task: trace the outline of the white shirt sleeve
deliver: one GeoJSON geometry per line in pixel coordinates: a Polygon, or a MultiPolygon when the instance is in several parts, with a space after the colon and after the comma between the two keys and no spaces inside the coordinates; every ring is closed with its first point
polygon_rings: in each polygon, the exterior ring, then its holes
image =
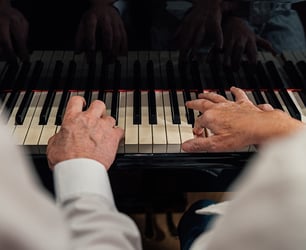
{"type": "Polygon", "coordinates": [[[133,220],[125,214],[118,211],[115,205],[107,172],[104,166],[98,162],[93,160],[80,158],[80,159],[67,160],[56,165],[54,170],[55,188],[57,195],[57,200],[61,206],[71,232],[72,240],[71,245],[73,250],[96,250],[100,249],[115,250],[119,249],[132,250],[141,249],[141,239],[139,231],[133,220]]]}
{"type": "Polygon", "coordinates": [[[58,202],[63,203],[67,200],[77,195],[89,194],[93,194],[100,195],[107,199],[114,206],[114,201],[107,172],[104,166],[100,163],[94,160],[82,158],[73,159],[61,162],[55,166],[54,174],[55,188],[58,202]]]}
{"type": "Polygon", "coordinates": [[[257,249],[266,250],[295,249],[304,249],[306,244],[305,231],[306,233],[306,198],[305,194],[306,186],[306,129],[287,138],[279,139],[262,148],[236,182],[231,190],[236,190],[233,194],[231,202],[224,212],[224,215],[220,216],[215,220],[214,227],[207,233],[197,238],[191,248],[194,250],[202,249],[216,250],[214,249],[239,250],[253,250],[257,249]]]}

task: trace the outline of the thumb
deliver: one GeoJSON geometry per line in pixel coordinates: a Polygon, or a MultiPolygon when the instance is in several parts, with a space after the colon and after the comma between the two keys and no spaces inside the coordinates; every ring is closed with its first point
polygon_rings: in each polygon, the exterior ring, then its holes
{"type": "Polygon", "coordinates": [[[182,145],[182,150],[186,152],[203,152],[208,151],[212,152],[214,151],[218,151],[218,145],[214,142],[216,142],[215,138],[216,136],[212,135],[214,136],[206,137],[196,137],[196,138],[185,141],[182,145]]]}
{"type": "Polygon", "coordinates": [[[278,54],[277,53],[277,52],[273,47],[271,43],[267,40],[262,38],[263,37],[257,36],[256,37],[256,43],[258,46],[259,47],[260,47],[270,52],[274,55],[278,54]]]}

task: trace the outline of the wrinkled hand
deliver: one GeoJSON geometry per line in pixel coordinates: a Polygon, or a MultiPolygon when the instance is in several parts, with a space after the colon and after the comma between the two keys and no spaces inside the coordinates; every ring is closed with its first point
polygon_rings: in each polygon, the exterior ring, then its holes
{"type": "Polygon", "coordinates": [[[84,13],[79,25],[78,30],[76,37],[76,50],[79,52],[85,51],[88,61],[92,61],[94,57],[96,49],[98,47],[96,43],[97,39],[96,34],[101,34],[101,44],[103,56],[106,60],[111,60],[119,55],[126,55],[127,51],[127,36],[125,28],[122,20],[117,10],[109,3],[96,1],[96,3],[93,3],[89,10],[84,13]]]}
{"type": "Polygon", "coordinates": [[[221,5],[221,0],[193,0],[193,6],[189,13],[184,18],[175,35],[175,40],[180,51],[183,57],[191,50],[192,54],[198,50],[203,44],[204,40],[208,34],[212,36],[216,48],[222,48],[223,44],[223,37],[221,25],[222,16],[221,5]]]}
{"type": "Polygon", "coordinates": [[[223,96],[218,95],[214,93],[204,93],[199,95],[200,99],[190,101],[186,103],[186,107],[200,111],[202,114],[196,119],[194,129],[195,138],[187,141],[182,144],[182,149],[187,152],[208,151],[212,152],[229,151],[240,149],[246,146],[254,144],[261,144],[271,138],[289,134],[299,128],[304,127],[303,123],[292,118],[284,112],[279,110],[274,110],[271,106],[267,104],[260,107],[255,106],[247,97],[243,90],[232,86],[231,91],[235,97],[236,101],[234,102],[226,100],[223,96]],[[203,132],[204,128],[208,128],[214,134],[209,137],[203,137],[203,132]]]}
{"type": "Polygon", "coordinates": [[[243,54],[246,53],[247,58],[250,63],[255,65],[257,62],[257,46],[262,48],[275,54],[276,52],[273,48],[270,42],[258,36],[251,30],[243,19],[236,17],[229,17],[224,24],[223,28],[224,36],[224,66],[230,67],[234,70],[238,70],[243,54]]]}
{"type": "Polygon", "coordinates": [[[123,130],[115,127],[115,120],[110,116],[106,115],[106,108],[104,103],[100,101],[94,101],[86,111],[82,112],[85,102],[84,97],[76,96],[70,99],[67,106],[66,111],[60,131],[49,139],[47,150],[48,163],[50,168],[53,169],[56,164],[62,161],[77,158],[87,158],[95,160],[103,164],[107,170],[109,169],[115,158],[119,142],[123,135],[123,130]]]}
{"type": "Polygon", "coordinates": [[[26,19],[21,12],[14,8],[7,2],[3,1],[6,3],[4,4],[0,4],[0,60],[3,59],[9,62],[15,63],[19,57],[22,61],[28,60],[29,56],[27,48],[28,28],[28,23],[26,19]]]}

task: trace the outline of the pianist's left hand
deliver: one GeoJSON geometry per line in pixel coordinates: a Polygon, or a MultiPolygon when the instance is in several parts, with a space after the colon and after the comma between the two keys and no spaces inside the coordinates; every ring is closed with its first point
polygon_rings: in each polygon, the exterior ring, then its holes
{"type": "Polygon", "coordinates": [[[268,104],[259,107],[254,105],[248,98],[244,91],[238,88],[232,87],[231,91],[235,97],[235,102],[226,100],[224,97],[214,93],[204,93],[199,95],[199,99],[187,102],[186,107],[200,111],[203,114],[197,118],[194,128],[194,133],[196,137],[183,143],[182,149],[187,152],[193,152],[204,151],[215,152],[239,150],[246,146],[255,144],[259,145],[272,138],[286,135],[296,130],[305,126],[302,122],[292,118],[283,111],[274,109],[268,104]],[[214,134],[209,137],[203,137],[203,128],[207,128],[214,134]]]}
{"type": "Polygon", "coordinates": [[[52,170],[56,164],[63,161],[76,158],[86,158],[95,160],[101,163],[108,171],[115,158],[119,142],[123,135],[123,129],[115,127],[115,120],[106,114],[106,108],[104,103],[97,100],[91,103],[90,107],[84,112],[82,110],[84,106],[85,102],[84,98],[79,96],[74,96],[69,100],[66,111],[60,131],[52,137],[50,139],[48,143],[47,154],[49,166],[52,170]]]}
{"type": "Polygon", "coordinates": [[[76,51],[81,52],[85,52],[87,56],[88,61],[92,61],[94,57],[97,47],[102,48],[103,58],[106,60],[111,60],[117,56],[122,55],[126,55],[127,51],[127,36],[124,24],[118,11],[113,5],[114,0],[94,0],[89,2],[91,2],[91,6],[83,15],[80,22],[77,33],[76,38],[76,51]],[[97,44],[97,38],[98,34],[101,38],[101,44],[97,44]]]}
{"type": "Polygon", "coordinates": [[[17,57],[24,61],[28,59],[29,56],[27,48],[28,28],[28,23],[26,19],[21,12],[11,6],[10,0],[2,0],[0,3],[0,60],[3,59],[9,62],[14,63],[17,61],[17,57]]]}

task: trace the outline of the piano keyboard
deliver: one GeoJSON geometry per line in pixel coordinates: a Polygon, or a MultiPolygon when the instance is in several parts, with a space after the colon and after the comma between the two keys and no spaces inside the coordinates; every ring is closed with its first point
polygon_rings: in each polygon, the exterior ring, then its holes
{"type": "MultiPolygon", "coordinates": [[[[193,137],[192,126],[195,118],[198,114],[194,111],[186,109],[184,103],[188,100],[196,99],[197,93],[204,91],[215,91],[230,100],[234,100],[228,88],[233,85],[244,89],[254,104],[269,103],[274,107],[283,110],[293,117],[305,121],[306,113],[306,52],[284,52],[281,58],[276,58],[267,53],[259,53],[259,60],[256,70],[252,70],[245,60],[237,73],[225,70],[217,63],[208,64],[204,55],[194,62],[178,64],[178,52],[155,52],[149,51],[130,52],[128,57],[119,58],[115,63],[108,65],[103,64],[101,56],[97,54],[96,65],[88,65],[82,55],[76,55],[70,51],[34,51],[30,62],[19,65],[9,65],[0,61],[0,112],[6,118],[7,126],[19,145],[27,146],[32,154],[45,154],[46,146],[49,138],[59,130],[68,99],[74,95],[82,95],[88,103],[97,99],[103,100],[106,104],[108,114],[113,116],[117,120],[117,125],[125,129],[125,139],[119,148],[119,153],[176,153],[181,152],[181,143],[193,137]]],[[[210,131],[206,131],[206,136],[210,135],[210,131]]],[[[254,148],[241,149],[248,151],[254,148]]]]}

